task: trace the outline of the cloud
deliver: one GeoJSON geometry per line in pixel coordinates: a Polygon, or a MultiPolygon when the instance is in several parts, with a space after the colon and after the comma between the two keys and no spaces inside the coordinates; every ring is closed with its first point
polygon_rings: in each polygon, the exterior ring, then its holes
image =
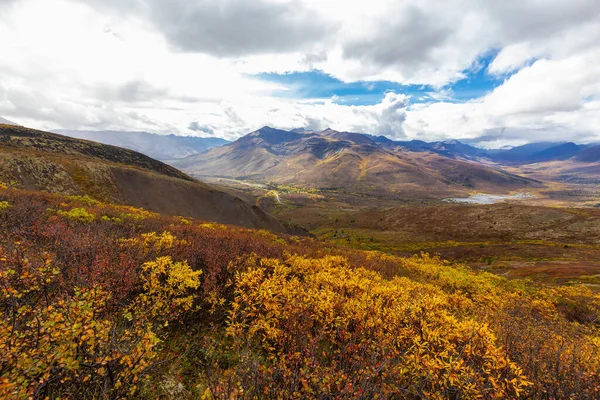
{"type": "Polygon", "coordinates": [[[410,138],[479,138],[490,143],[557,137],[597,140],[600,123],[600,3],[596,0],[450,0],[444,1],[372,0],[368,2],[307,0],[176,0],[169,2],[153,0],[0,0],[0,36],[2,43],[0,62],[0,115],[37,128],[142,130],[188,134],[201,131],[231,139],[266,124],[287,128],[331,128],[410,138]],[[360,81],[366,88],[375,81],[434,86],[423,91],[418,104],[403,94],[390,92],[374,105],[360,106],[338,104],[335,98],[311,99],[277,98],[277,94],[294,92],[288,87],[250,76],[262,72],[308,71],[317,69],[345,81],[360,81]],[[473,75],[483,55],[497,54],[482,75],[488,73],[501,83],[487,94],[462,103],[454,99],[450,84],[473,75]]]}
{"type": "Polygon", "coordinates": [[[291,52],[299,49],[310,48],[311,43],[319,40],[327,34],[328,27],[321,15],[298,0],[257,0],[253,1],[241,0],[195,0],[174,0],[167,2],[160,0],[135,1],[129,0],[92,0],[96,7],[104,10],[108,9],[129,15],[142,16],[164,35],[168,41],[176,50],[186,52],[200,52],[218,56],[231,57],[278,52],[291,52]]]}
{"type": "Polygon", "coordinates": [[[218,113],[221,117],[211,121],[211,126],[215,127],[215,134],[230,139],[234,139],[250,131],[267,125],[283,129],[291,129],[301,127],[314,130],[323,130],[329,127],[336,130],[386,135],[396,139],[404,138],[403,124],[406,117],[406,111],[409,99],[406,95],[389,92],[378,104],[363,106],[342,105],[337,103],[332,99],[313,101],[298,101],[270,97],[258,99],[251,103],[246,102],[222,105],[222,111],[218,113]]]}
{"type": "Polygon", "coordinates": [[[406,119],[406,109],[408,105],[409,98],[404,95],[399,95],[388,91],[379,108],[379,114],[376,114],[378,122],[376,129],[379,134],[394,138],[398,138],[405,137],[403,126],[404,122],[406,119]]]}
{"type": "Polygon", "coordinates": [[[98,97],[104,100],[128,103],[148,102],[153,100],[167,97],[169,92],[167,88],[160,88],[154,86],[150,83],[139,79],[135,79],[115,86],[102,86],[97,89],[98,97]]]}
{"type": "Polygon", "coordinates": [[[560,60],[537,60],[532,65],[522,68],[490,93],[480,98],[464,103],[437,102],[413,106],[407,113],[405,128],[409,135],[427,138],[445,137],[478,138],[483,142],[495,142],[499,144],[517,140],[524,142],[540,140],[566,140],[584,142],[590,142],[598,139],[600,116],[600,66],[597,62],[600,58],[600,49],[593,49],[586,52],[560,60]]]}
{"type": "Polygon", "coordinates": [[[202,125],[197,121],[193,121],[188,125],[188,129],[189,129],[196,132],[202,132],[210,135],[214,135],[215,131],[215,130],[212,126],[206,125],[202,125]]]}
{"type": "Polygon", "coordinates": [[[464,14],[455,9],[443,6],[444,12],[432,11],[436,6],[431,2],[416,2],[390,3],[383,13],[377,15],[366,23],[368,29],[360,30],[366,34],[356,35],[352,33],[342,32],[341,48],[342,52],[338,62],[325,65],[324,70],[347,80],[372,80],[376,79],[400,81],[406,83],[442,85],[462,77],[461,71],[469,66],[478,53],[483,50],[483,46],[477,44],[478,39],[469,34],[475,21],[470,21],[469,14],[464,14]],[[341,70],[344,63],[350,63],[355,67],[345,72],[341,70]]]}

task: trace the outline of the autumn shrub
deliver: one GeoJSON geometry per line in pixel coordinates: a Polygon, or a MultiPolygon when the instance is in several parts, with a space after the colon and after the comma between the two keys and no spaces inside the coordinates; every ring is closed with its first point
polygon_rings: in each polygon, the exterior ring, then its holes
{"type": "Polygon", "coordinates": [[[78,195],[71,195],[73,196],[68,196],[68,199],[72,200],[78,203],[84,204],[90,206],[98,205],[102,203],[101,202],[87,195],[80,196],[78,195]]]}
{"type": "Polygon", "coordinates": [[[218,397],[242,396],[238,388],[244,388],[243,396],[253,397],[304,398],[308,397],[343,398],[362,397],[366,398],[398,396],[404,398],[489,398],[518,396],[529,384],[518,366],[510,360],[497,344],[495,334],[485,325],[472,320],[458,320],[450,311],[446,294],[433,286],[419,284],[405,278],[383,279],[379,274],[362,269],[352,269],[343,257],[309,259],[295,256],[283,262],[278,260],[250,258],[235,278],[235,296],[228,321],[227,332],[232,341],[231,346],[224,350],[238,355],[237,365],[221,373],[228,378],[225,382],[211,381],[211,391],[218,397]],[[231,375],[239,382],[231,390],[231,375]]]}
{"type": "Polygon", "coordinates": [[[164,216],[131,207],[113,205],[88,199],[0,187],[0,203],[9,203],[0,213],[0,398],[227,398],[468,398],[599,399],[600,296],[583,286],[550,287],[474,271],[427,254],[406,258],[336,246],[309,238],[284,236],[188,218],[164,216]]]}
{"type": "Polygon", "coordinates": [[[94,222],[95,218],[94,214],[89,213],[85,208],[74,208],[68,211],[57,210],[57,213],[71,220],[78,222],[85,223],[89,223],[94,222]]]}
{"type": "Polygon", "coordinates": [[[52,258],[46,255],[37,263],[24,258],[15,263],[13,258],[0,251],[0,398],[57,398],[63,396],[71,398],[119,398],[135,394],[157,355],[156,350],[163,328],[182,313],[191,309],[191,290],[198,288],[200,271],[193,271],[184,263],[174,263],[168,256],[144,264],[141,269],[142,290],[122,312],[108,312],[107,303],[112,295],[100,286],[76,287],[69,292],[56,290],[56,279],[60,272],[52,263],[52,258]]]}
{"type": "Polygon", "coordinates": [[[596,399],[600,397],[600,338],[597,331],[576,323],[572,323],[560,316],[551,301],[525,299],[521,297],[510,296],[501,311],[494,315],[492,325],[506,351],[522,368],[533,384],[526,393],[532,398],[553,399],[573,398],[582,399],[596,399]]]}

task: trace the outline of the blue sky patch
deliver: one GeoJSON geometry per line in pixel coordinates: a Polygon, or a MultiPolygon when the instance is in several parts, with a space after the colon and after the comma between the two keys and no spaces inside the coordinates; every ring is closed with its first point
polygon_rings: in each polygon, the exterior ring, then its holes
{"type": "Polygon", "coordinates": [[[336,103],[346,105],[371,105],[379,103],[388,91],[410,95],[412,103],[421,103],[437,101],[462,102],[481,97],[501,84],[507,77],[488,74],[487,69],[498,53],[496,49],[483,54],[467,69],[463,71],[465,78],[441,88],[437,88],[427,85],[405,85],[388,81],[361,81],[345,83],[338,79],[319,70],[307,72],[296,72],[283,74],[265,73],[254,75],[255,78],[282,85],[289,89],[278,91],[275,95],[280,97],[298,99],[335,98],[336,103]]]}

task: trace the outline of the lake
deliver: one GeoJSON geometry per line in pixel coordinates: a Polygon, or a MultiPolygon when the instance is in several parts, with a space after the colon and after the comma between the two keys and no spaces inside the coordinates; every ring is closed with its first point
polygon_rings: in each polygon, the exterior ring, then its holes
{"type": "Polygon", "coordinates": [[[518,193],[511,195],[504,195],[490,194],[478,193],[466,198],[447,198],[442,201],[455,203],[478,204],[493,204],[507,200],[522,200],[534,198],[535,196],[530,193],[518,193]]]}

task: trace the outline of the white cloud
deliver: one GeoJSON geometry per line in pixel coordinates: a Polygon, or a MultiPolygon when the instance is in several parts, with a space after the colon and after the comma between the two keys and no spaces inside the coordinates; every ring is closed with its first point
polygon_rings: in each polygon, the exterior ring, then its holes
{"type": "Polygon", "coordinates": [[[491,93],[479,99],[461,104],[442,102],[422,105],[414,107],[408,113],[405,130],[411,135],[428,138],[445,137],[457,137],[472,138],[493,133],[494,140],[519,138],[523,141],[542,140],[573,140],[583,142],[598,140],[600,136],[599,126],[600,112],[600,49],[594,49],[574,56],[559,60],[538,60],[530,66],[523,68],[513,75],[491,93]]]}
{"type": "Polygon", "coordinates": [[[534,140],[547,136],[589,140],[597,138],[600,106],[600,3],[596,0],[449,0],[445,1],[373,0],[366,2],[334,0],[204,0],[167,2],[155,0],[0,0],[0,115],[20,123],[44,129],[124,129],[197,134],[208,132],[231,138],[266,124],[290,128],[302,126],[321,127],[430,139],[490,136],[490,142],[523,138],[534,140]],[[288,88],[252,78],[247,73],[305,71],[318,69],[346,81],[388,80],[406,84],[425,84],[437,87],[427,95],[432,103],[408,105],[408,97],[389,93],[380,103],[372,106],[346,106],[329,99],[300,100],[275,98],[274,93],[288,88]],[[487,72],[507,79],[489,94],[465,103],[450,103],[453,94],[445,85],[462,78],[478,57],[494,49],[499,51],[487,72]]]}
{"type": "Polygon", "coordinates": [[[203,126],[209,126],[215,135],[233,139],[260,127],[267,125],[283,129],[290,129],[304,127],[309,129],[322,130],[329,128],[342,131],[363,132],[386,135],[395,138],[404,138],[403,125],[406,115],[406,108],[409,100],[407,96],[389,92],[380,103],[368,106],[350,106],[337,104],[333,99],[302,101],[289,100],[271,97],[265,97],[245,100],[233,103],[223,103],[219,105],[220,109],[207,118],[203,126]]]}

